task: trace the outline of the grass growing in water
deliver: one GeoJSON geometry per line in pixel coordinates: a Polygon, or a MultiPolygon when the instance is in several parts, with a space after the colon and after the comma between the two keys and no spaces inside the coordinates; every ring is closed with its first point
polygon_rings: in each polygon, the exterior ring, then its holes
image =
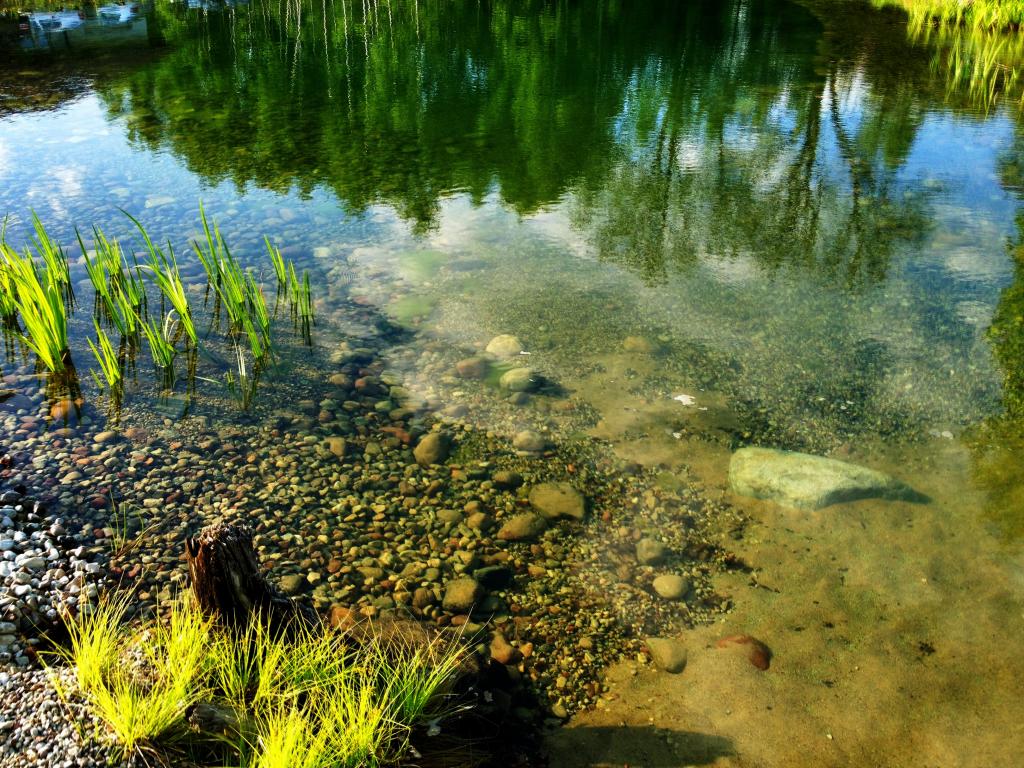
{"type": "Polygon", "coordinates": [[[69,360],[67,312],[66,303],[65,276],[60,267],[50,267],[51,262],[44,258],[45,266],[41,271],[29,251],[22,254],[9,247],[5,242],[0,242],[0,250],[13,304],[21,318],[26,333],[21,337],[50,372],[63,372],[69,360]]]}
{"type": "MultiPolygon", "coordinates": [[[[120,387],[123,377],[123,371],[121,361],[109,338],[100,325],[98,321],[94,321],[97,338],[97,344],[93,343],[91,339],[87,340],[90,347],[99,364],[101,372],[110,390],[114,391],[120,387]]],[[[102,390],[102,384],[97,380],[98,385],[102,390]]]]}
{"type": "Polygon", "coordinates": [[[173,314],[169,312],[162,324],[157,319],[144,320],[138,318],[139,326],[147,340],[154,364],[161,369],[166,379],[173,379],[173,366],[177,351],[172,341],[173,331],[173,314]]]}
{"type": "Polygon", "coordinates": [[[146,246],[148,259],[147,265],[158,288],[177,314],[178,321],[191,343],[195,345],[198,339],[188,300],[173,249],[169,243],[167,253],[152,242],[150,237],[141,223],[129,215],[129,217],[139,230],[146,246]]]}
{"type": "MultiPolygon", "coordinates": [[[[192,758],[210,764],[260,768],[367,768],[395,764],[412,752],[409,739],[413,729],[445,714],[445,694],[459,671],[461,652],[438,642],[415,651],[371,636],[357,644],[349,642],[345,634],[317,626],[302,628],[286,638],[255,624],[240,630],[224,630],[207,622],[191,598],[173,602],[165,619],[127,625],[128,597],[107,597],[90,612],[66,618],[71,643],[56,655],[75,668],[78,691],[102,721],[125,757],[142,751],[158,755],[165,745],[187,750],[187,717],[192,707],[202,703],[233,714],[234,733],[193,734],[206,752],[193,751],[192,758]]],[[[60,690],[65,699],[76,693],[60,690]]]]}

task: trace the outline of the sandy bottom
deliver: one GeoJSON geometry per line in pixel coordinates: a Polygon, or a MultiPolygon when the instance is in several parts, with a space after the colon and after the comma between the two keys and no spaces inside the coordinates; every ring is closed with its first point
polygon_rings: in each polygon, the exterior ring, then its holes
{"type": "MultiPolygon", "coordinates": [[[[943,439],[898,456],[849,454],[848,459],[891,472],[933,498],[928,504],[864,501],[808,512],[733,497],[725,490],[729,451],[706,441],[679,439],[653,426],[662,421],[637,398],[632,402],[613,386],[581,381],[581,387],[609,417],[597,430],[622,436],[616,447],[630,458],[670,464],[747,511],[752,520],[742,539],[728,543],[754,570],[721,576],[715,586],[734,600],[735,610],[715,625],[698,628],[679,636],[688,648],[687,668],[673,676],[640,662],[623,663],[608,670],[609,693],[601,708],[581,714],[549,737],[552,767],[597,766],[883,766],[1007,768],[1024,765],[1024,558],[1019,540],[1008,540],[986,515],[987,493],[973,486],[971,454],[956,442],[943,439]],[[716,649],[716,640],[733,634],[750,634],[768,645],[774,655],[766,672],[752,666],[742,645],[716,649]]],[[[710,419],[711,410],[695,412],[694,419],[710,419]]]]}

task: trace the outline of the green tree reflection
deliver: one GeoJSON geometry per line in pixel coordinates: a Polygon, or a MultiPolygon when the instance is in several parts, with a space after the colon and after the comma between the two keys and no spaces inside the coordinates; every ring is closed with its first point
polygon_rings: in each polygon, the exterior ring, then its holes
{"type": "Polygon", "coordinates": [[[899,188],[895,180],[929,103],[927,56],[908,56],[905,39],[887,41],[904,59],[878,58],[878,36],[836,32],[833,15],[778,0],[626,4],[612,0],[586,4],[557,0],[426,1],[355,3],[348,0],[261,1],[208,13],[160,3],[153,23],[171,49],[160,61],[102,82],[98,88],[112,114],[127,116],[131,139],[154,148],[168,147],[202,178],[281,191],[328,188],[354,212],[384,201],[422,230],[433,225],[443,196],[465,192],[478,201],[495,191],[507,206],[525,215],[573,194],[576,223],[592,237],[600,255],[657,282],[715,244],[716,252],[751,253],[769,268],[803,266],[853,286],[883,278],[895,247],[922,234],[926,201],[899,188]],[[857,120],[846,125],[849,100],[857,101],[857,120]]]}

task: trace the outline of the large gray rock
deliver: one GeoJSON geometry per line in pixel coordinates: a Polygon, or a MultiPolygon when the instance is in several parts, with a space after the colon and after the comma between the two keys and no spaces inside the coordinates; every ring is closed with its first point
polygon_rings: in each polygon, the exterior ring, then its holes
{"type": "Polygon", "coordinates": [[[571,484],[564,482],[544,483],[532,488],[529,494],[529,502],[531,506],[539,515],[548,520],[567,519],[581,520],[585,517],[586,505],[584,498],[571,484]]]}
{"type": "Polygon", "coordinates": [[[922,502],[925,498],[903,483],[886,474],[860,466],[820,456],[764,448],[748,447],[735,451],[730,462],[729,481],[731,490],[739,495],[774,501],[780,504],[803,509],[814,510],[838,503],[871,498],[879,498],[922,502]]]}

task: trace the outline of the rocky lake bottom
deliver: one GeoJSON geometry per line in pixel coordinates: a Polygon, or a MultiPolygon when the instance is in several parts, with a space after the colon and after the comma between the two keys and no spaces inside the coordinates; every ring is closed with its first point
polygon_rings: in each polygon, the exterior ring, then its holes
{"type": "MultiPolygon", "coordinates": [[[[971,456],[959,440],[928,434],[908,442],[847,442],[826,459],[801,458],[799,468],[771,463],[790,454],[736,452],[750,422],[728,394],[696,386],[669,363],[665,339],[638,330],[592,349],[552,337],[531,350],[509,329],[454,343],[432,300],[409,301],[408,287],[374,266],[348,273],[343,293],[329,294],[314,347],[286,347],[280,365],[269,372],[249,413],[201,380],[161,391],[142,374],[120,412],[88,390],[78,398],[61,395],[47,378],[11,360],[3,369],[0,648],[4,766],[94,766],[112,760],[84,713],[69,713],[57,702],[36,662],[58,625],[57,609],[86,610],[104,590],[131,589],[136,614],[149,616],[188,584],[183,541],[214,521],[248,524],[269,575],[288,593],[341,624],[355,617],[405,616],[458,636],[507,674],[514,695],[502,703],[509,717],[547,740],[519,745],[524,764],[547,752],[551,765],[788,765],[916,764],[920,754],[940,765],[1010,765],[1013,702],[1023,670],[999,623],[1019,611],[1020,553],[981,513],[985,493],[971,489],[971,456]],[[754,455],[756,467],[738,480],[740,456],[754,455]]],[[[809,422],[803,446],[822,439],[809,422]]]]}

